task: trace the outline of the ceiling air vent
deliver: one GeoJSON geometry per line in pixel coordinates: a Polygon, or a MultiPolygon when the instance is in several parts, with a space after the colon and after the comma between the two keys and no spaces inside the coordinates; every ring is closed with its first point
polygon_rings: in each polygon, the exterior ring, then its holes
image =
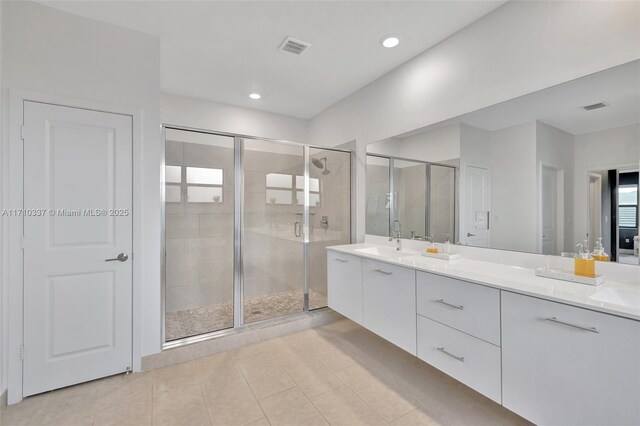
{"type": "Polygon", "coordinates": [[[278,48],[278,50],[296,55],[300,55],[306,51],[311,45],[310,43],[299,40],[294,38],[288,35],[283,41],[278,48]]]}
{"type": "Polygon", "coordinates": [[[597,103],[581,107],[585,110],[588,111],[589,111],[605,107],[607,106],[607,104],[603,102],[598,102],[600,103],[597,103]]]}

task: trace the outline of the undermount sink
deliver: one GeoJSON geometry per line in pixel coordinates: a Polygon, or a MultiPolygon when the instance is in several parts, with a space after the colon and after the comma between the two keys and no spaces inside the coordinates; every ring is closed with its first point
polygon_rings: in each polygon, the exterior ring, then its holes
{"type": "Polygon", "coordinates": [[[370,247],[366,248],[355,249],[354,251],[363,254],[375,256],[388,258],[399,259],[404,257],[415,256],[417,252],[399,251],[394,248],[390,247],[370,247]]]}
{"type": "Polygon", "coordinates": [[[596,301],[615,305],[636,308],[640,307],[640,294],[637,293],[630,290],[611,288],[605,288],[594,292],[589,298],[596,301]]]}

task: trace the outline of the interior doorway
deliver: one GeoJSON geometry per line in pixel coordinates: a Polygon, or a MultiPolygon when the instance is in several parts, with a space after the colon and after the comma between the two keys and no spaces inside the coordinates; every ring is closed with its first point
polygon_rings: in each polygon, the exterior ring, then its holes
{"type": "Polygon", "coordinates": [[[588,179],[588,222],[587,235],[590,249],[594,247],[600,237],[602,244],[611,261],[630,264],[639,264],[638,257],[638,169],[621,166],[589,171],[588,179]]]}
{"type": "Polygon", "coordinates": [[[462,204],[462,219],[461,240],[463,244],[478,247],[490,247],[490,182],[489,169],[487,168],[470,165],[465,166],[464,188],[462,204]]]}
{"type": "Polygon", "coordinates": [[[131,257],[133,244],[132,196],[133,186],[133,124],[131,116],[29,101],[25,101],[23,134],[24,148],[24,211],[44,213],[25,215],[23,224],[24,278],[23,397],[123,372],[132,370],[132,305],[133,282],[131,257]]]}

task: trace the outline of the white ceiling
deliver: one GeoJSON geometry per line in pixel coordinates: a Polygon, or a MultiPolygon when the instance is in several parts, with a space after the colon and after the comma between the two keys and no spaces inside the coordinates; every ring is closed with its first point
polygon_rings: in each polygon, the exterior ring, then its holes
{"type": "Polygon", "coordinates": [[[162,88],[165,92],[304,118],[312,118],[324,109],[361,88],[500,6],[506,1],[299,1],[282,2],[262,1],[88,1],[42,0],[43,4],[71,13],[161,37],[161,58],[162,88]],[[287,35],[309,42],[313,45],[300,57],[278,51],[277,47],[287,35]],[[397,34],[402,42],[395,49],[384,49],[379,41],[386,34],[397,34]],[[262,100],[252,101],[247,97],[252,91],[262,94],[262,100]]]}
{"type": "Polygon", "coordinates": [[[465,123],[487,130],[492,131],[523,123],[537,120],[575,135],[640,123],[640,60],[638,60],[523,96],[448,120],[419,130],[412,131],[397,138],[405,138],[412,135],[430,131],[440,127],[457,123],[465,123]],[[586,112],[582,107],[600,102],[607,103],[607,107],[586,112]]]}

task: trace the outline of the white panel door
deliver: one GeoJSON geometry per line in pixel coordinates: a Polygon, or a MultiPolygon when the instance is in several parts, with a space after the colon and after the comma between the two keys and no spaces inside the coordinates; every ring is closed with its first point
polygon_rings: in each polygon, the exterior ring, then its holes
{"type": "Polygon", "coordinates": [[[559,254],[557,250],[557,198],[558,193],[557,188],[557,171],[543,166],[542,171],[542,254],[553,255],[559,254]]]}
{"type": "Polygon", "coordinates": [[[465,210],[463,213],[463,227],[461,241],[465,244],[480,247],[489,247],[490,194],[489,169],[473,166],[466,166],[465,171],[465,187],[464,202],[465,210]]]}
{"type": "Polygon", "coordinates": [[[26,396],[122,372],[132,365],[132,262],[123,255],[131,256],[132,243],[132,118],[128,116],[25,101],[24,108],[24,209],[43,209],[43,214],[26,214],[24,220],[24,355],[23,392],[26,396]],[[117,257],[121,252],[123,261],[105,261],[117,257]]]}

